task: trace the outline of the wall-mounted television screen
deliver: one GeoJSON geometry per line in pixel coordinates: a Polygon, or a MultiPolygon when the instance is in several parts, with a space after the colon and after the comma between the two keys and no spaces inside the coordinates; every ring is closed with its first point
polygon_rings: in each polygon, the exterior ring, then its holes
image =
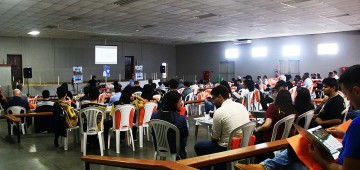
{"type": "Polygon", "coordinates": [[[95,45],[95,64],[117,64],[117,46],[107,46],[95,45]]]}

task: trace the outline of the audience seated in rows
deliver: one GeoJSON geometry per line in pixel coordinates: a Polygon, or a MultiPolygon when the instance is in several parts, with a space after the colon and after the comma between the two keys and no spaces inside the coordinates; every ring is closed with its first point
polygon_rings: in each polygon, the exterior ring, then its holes
{"type": "MultiPolygon", "coordinates": [[[[343,148],[340,153],[338,160],[335,162],[327,158],[325,158],[317,146],[312,144],[307,148],[303,148],[308,150],[312,158],[324,169],[331,169],[354,170],[359,168],[360,164],[360,145],[357,143],[360,143],[360,138],[358,134],[360,133],[360,118],[358,117],[351,122],[346,132],[336,127],[329,127],[326,131],[342,139],[343,148]]],[[[267,159],[259,164],[254,165],[236,164],[234,169],[241,170],[274,170],[278,169],[287,170],[304,170],[310,168],[305,166],[302,162],[290,156],[287,149],[279,153],[275,158],[271,159],[267,159]]],[[[344,94],[348,97],[355,109],[360,109],[360,79],[357,78],[360,74],[360,65],[355,65],[350,67],[341,75],[339,79],[339,83],[344,94]]]]}

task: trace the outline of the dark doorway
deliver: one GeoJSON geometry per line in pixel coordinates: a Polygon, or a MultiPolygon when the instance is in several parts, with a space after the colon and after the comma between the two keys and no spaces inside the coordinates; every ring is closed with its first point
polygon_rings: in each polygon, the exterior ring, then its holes
{"type": "Polygon", "coordinates": [[[134,56],[125,56],[125,79],[131,79],[133,74],[134,74],[134,56]]]}
{"type": "Polygon", "coordinates": [[[14,79],[14,81],[12,83],[13,89],[15,89],[16,81],[17,83],[20,79],[20,83],[22,83],[22,55],[14,54],[8,54],[7,57],[7,64],[10,64],[11,66],[11,77],[15,78],[14,79]]]}

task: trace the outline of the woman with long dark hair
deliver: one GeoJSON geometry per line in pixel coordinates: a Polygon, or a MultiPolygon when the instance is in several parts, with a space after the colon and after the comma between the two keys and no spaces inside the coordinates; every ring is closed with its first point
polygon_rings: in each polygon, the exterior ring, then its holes
{"type": "MultiPolygon", "coordinates": [[[[295,98],[295,104],[294,106],[298,114],[298,116],[310,110],[314,109],[314,106],[312,102],[311,103],[311,98],[310,93],[308,89],[303,87],[301,87],[297,89],[297,94],[295,98]]],[[[300,126],[303,126],[305,121],[303,118],[299,123],[300,126]]]]}
{"type": "MultiPolygon", "coordinates": [[[[181,159],[182,159],[186,158],[186,153],[185,149],[187,141],[188,133],[189,135],[188,129],[187,122],[184,116],[180,115],[179,112],[181,105],[181,94],[176,91],[168,91],[163,98],[162,106],[161,110],[156,111],[152,116],[151,119],[158,119],[166,121],[174,125],[179,129],[180,133],[180,151],[179,155],[181,159]]],[[[175,135],[173,134],[168,134],[168,138],[170,146],[171,152],[174,153],[176,152],[175,145],[175,135]]]]}
{"type": "MultiPolygon", "coordinates": [[[[294,107],[292,103],[292,101],[290,93],[288,90],[282,90],[280,91],[279,91],[275,100],[275,103],[270,105],[266,112],[265,118],[265,122],[261,127],[256,130],[257,134],[262,134],[258,137],[257,135],[256,143],[259,143],[268,142],[271,140],[272,132],[274,125],[281,119],[291,114],[296,114],[297,112],[294,107]]],[[[277,135],[276,139],[280,139],[281,138],[284,127],[285,126],[279,126],[277,135]]]]}

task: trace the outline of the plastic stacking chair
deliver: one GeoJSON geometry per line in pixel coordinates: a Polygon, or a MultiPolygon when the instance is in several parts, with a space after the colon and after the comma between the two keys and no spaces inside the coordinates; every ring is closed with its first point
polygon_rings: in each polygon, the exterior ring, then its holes
{"type": "Polygon", "coordinates": [[[155,95],[153,95],[153,99],[157,101],[157,102],[160,101],[161,97],[161,95],[159,94],[155,95]]]}
{"type": "Polygon", "coordinates": [[[98,103],[103,104],[104,104],[106,96],[106,95],[105,91],[104,93],[100,94],[98,98],[98,103]]]}
{"type": "Polygon", "coordinates": [[[100,148],[101,156],[103,156],[103,151],[105,147],[104,144],[103,126],[104,116],[104,112],[102,109],[95,107],[87,107],[87,108],[80,110],[79,117],[80,117],[80,121],[81,133],[82,133],[81,138],[81,149],[83,153],[83,156],[87,155],[86,154],[87,135],[97,135],[99,140],[99,144],[100,148]],[[86,131],[84,131],[84,125],[86,125],[86,131]]]}
{"type": "Polygon", "coordinates": [[[289,91],[291,95],[292,100],[294,103],[296,95],[297,86],[295,86],[290,89],[289,90],[289,91]]]}
{"type": "Polygon", "coordinates": [[[348,113],[348,109],[345,108],[342,112],[341,115],[345,117],[343,118],[342,123],[345,123],[346,122],[346,118],[348,113]]]}
{"type": "Polygon", "coordinates": [[[285,125],[283,133],[281,139],[284,139],[288,137],[293,123],[295,119],[295,114],[290,114],[292,115],[287,116],[280,120],[274,125],[272,134],[271,141],[275,141],[276,139],[278,128],[281,124],[285,123],[285,125]]]}
{"type": "MultiPolygon", "coordinates": [[[[249,146],[250,142],[250,137],[252,136],[256,126],[256,122],[251,122],[251,121],[249,122],[244,124],[239,127],[235,128],[230,134],[229,138],[229,142],[227,150],[229,150],[244,147],[249,146]],[[239,144],[235,146],[234,144],[235,144],[233,139],[236,138],[240,138],[241,136],[241,142],[239,142],[239,144]],[[240,133],[240,129],[241,131],[243,133],[240,133]]],[[[228,169],[230,170],[233,166],[233,162],[232,162],[228,164],[228,169]]],[[[249,160],[248,163],[250,163],[249,160]]]]}
{"type": "Polygon", "coordinates": [[[144,130],[146,129],[147,142],[148,140],[149,142],[149,122],[153,113],[154,112],[155,112],[157,107],[157,103],[153,102],[149,102],[145,104],[144,107],[140,109],[138,126],[139,128],[139,146],[142,147],[143,147],[143,142],[144,130]]]}
{"type": "MultiPolygon", "coordinates": [[[[186,110],[188,114],[188,115],[192,115],[192,111],[194,110],[193,107],[197,105],[195,104],[186,104],[186,106],[185,104],[186,110]]],[[[194,93],[190,92],[192,93],[190,93],[186,96],[184,101],[186,102],[187,101],[196,100],[197,98],[196,94],[195,96],[194,93]]]]}
{"type": "Polygon", "coordinates": [[[120,105],[115,107],[113,114],[112,112],[113,127],[109,129],[108,142],[108,149],[110,149],[110,145],[111,131],[115,132],[116,138],[116,153],[120,153],[120,132],[122,131],[126,131],[127,133],[127,138],[128,144],[132,144],[133,151],[135,151],[133,135],[132,134],[133,119],[135,110],[135,106],[131,104],[126,104],[124,105],[120,105]]]}
{"type": "Polygon", "coordinates": [[[234,129],[230,134],[229,139],[229,143],[231,143],[235,137],[239,137],[239,135],[241,136],[241,144],[240,142],[238,146],[231,145],[229,144],[228,146],[228,150],[244,147],[249,146],[250,138],[252,135],[254,131],[256,126],[256,122],[252,122],[250,121],[234,129]],[[242,133],[240,133],[240,129],[241,131],[242,133]]]}
{"type": "Polygon", "coordinates": [[[309,127],[312,119],[314,115],[314,110],[310,110],[304,113],[299,116],[298,117],[295,122],[297,125],[301,119],[305,118],[305,123],[303,127],[306,131],[309,127]]]}
{"type": "MultiPolygon", "coordinates": [[[[24,107],[18,106],[12,106],[8,108],[7,107],[6,113],[9,114],[17,114],[26,113],[26,109],[24,107]]],[[[26,132],[25,133],[26,118],[22,119],[20,124],[22,133],[25,134],[26,132]]],[[[13,135],[13,128],[16,127],[16,124],[11,122],[11,135],[13,135]]],[[[19,128],[18,130],[20,130],[19,128]]]]}
{"type": "Polygon", "coordinates": [[[141,91],[137,91],[137,92],[132,93],[137,96],[141,96],[142,92],[141,91]]]}
{"type": "Polygon", "coordinates": [[[2,107],[0,103],[0,116],[2,116],[3,115],[5,111],[2,107]]]}
{"type": "Polygon", "coordinates": [[[167,158],[170,160],[175,161],[178,154],[180,150],[180,133],[178,128],[174,125],[168,122],[162,120],[154,119],[149,122],[150,129],[153,136],[154,150],[155,148],[154,159],[157,160],[166,160],[167,158]],[[168,137],[168,133],[171,128],[174,133],[175,131],[175,137],[176,141],[175,143],[176,149],[176,153],[171,153],[170,146],[167,137],[168,137]]]}
{"type": "MultiPolygon", "coordinates": [[[[66,137],[64,137],[64,150],[68,150],[68,145],[69,133],[72,131],[74,131],[74,139],[77,143],[78,142],[78,138],[79,140],[78,135],[80,134],[79,130],[80,132],[80,127],[78,126],[72,126],[71,123],[67,123],[68,127],[66,129],[66,137]]],[[[67,119],[67,122],[70,122],[70,119],[68,114],[65,114],[65,118],[67,119]]]]}

